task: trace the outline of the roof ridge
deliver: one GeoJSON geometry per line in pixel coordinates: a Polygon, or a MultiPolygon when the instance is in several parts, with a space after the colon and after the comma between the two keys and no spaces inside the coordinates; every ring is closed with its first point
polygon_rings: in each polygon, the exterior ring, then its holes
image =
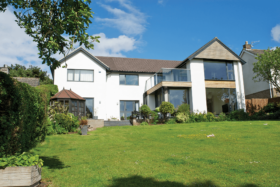
{"type": "Polygon", "coordinates": [[[151,59],[139,58],[135,58],[123,57],[119,57],[105,56],[97,56],[95,57],[109,58],[119,58],[132,59],[136,59],[147,60],[151,60],[166,61],[182,61],[180,60],[171,60],[157,59],[151,59]]]}

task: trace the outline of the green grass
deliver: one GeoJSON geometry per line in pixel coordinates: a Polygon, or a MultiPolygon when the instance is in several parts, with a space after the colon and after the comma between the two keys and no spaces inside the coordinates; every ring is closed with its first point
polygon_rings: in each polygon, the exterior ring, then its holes
{"type": "Polygon", "coordinates": [[[148,126],[105,127],[92,132],[87,136],[81,136],[76,134],[48,136],[44,143],[32,150],[41,156],[44,161],[42,176],[45,181],[51,181],[51,186],[92,186],[96,187],[103,186],[121,187],[126,186],[144,187],[153,186],[165,187],[206,186],[240,186],[244,187],[269,186],[280,186],[280,121],[246,121],[244,122],[222,122],[148,126]],[[216,138],[206,138],[206,135],[214,133],[216,138]]]}

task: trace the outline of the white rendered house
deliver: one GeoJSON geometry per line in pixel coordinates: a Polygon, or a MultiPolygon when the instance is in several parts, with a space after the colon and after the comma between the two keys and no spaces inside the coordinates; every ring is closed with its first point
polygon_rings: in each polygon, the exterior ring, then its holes
{"type": "Polygon", "coordinates": [[[147,104],[152,110],[159,106],[162,101],[170,101],[176,108],[183,103],[189,103],[192,111],[197,112],[211,112],[218,114],[222,112],[226,113],[238,109],[245,109],[245,100],[242,67],[245,62],[218,39],[214,38],[198,50],[183,61],[157,60],[129,58],[94,56],[84,49],[80,47],[72,52],[66,57],[60,60],[62,66],[52,71],[54,79],[54,84],[58,86],[59,91],[63,89],[70,89],[79,95],[86,99],[87,111],[94,112],[93,116],[106,120],[114,117],[119,119],[123,118],[128,119],[133,111],[138,111],[141,104],[147,104]],[[68,68],[62,68],[66,63],[68,68]]]}
{"type": "Polygon", "coordinates": [[[255,75],[253,71],[253,67],[254,67],[253,63],[257,62],[257,58],[256,60],[257,55],[260,55],[264,53],[264,50],[260,49],[251,49],[251,45],[246,41],[244,46],[243,44],[243,49],[240,54],[240,58],[242,58],[245,62],[246,60],[246,64],[243,64],[242,68],[243,68],[244,75],[245,95],[246,99],[257,98],[266,98],[279,97],[280,93],[277,93],[276,90],[273,85],[268,82],[263,81],[257,82],[252,79],[255,75]]]}

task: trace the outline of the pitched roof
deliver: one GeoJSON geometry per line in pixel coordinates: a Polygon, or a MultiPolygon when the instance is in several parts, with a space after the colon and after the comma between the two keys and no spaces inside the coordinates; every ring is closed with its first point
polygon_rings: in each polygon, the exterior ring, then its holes
{"type": "Polygon", "coordinates": [[[257,56],[257,55],[264,54],[264,51],[266,50],[258,49],[246,49],[246,51],[253,54],[257,56]]]}
{"type": "Polygon", "coordinates": [[[60,59],[59,62],[62,62],[67,59],[70,58],[76,54],[81,51],[85,53],[83,54],[85,54],[90,58],[97,62],[98,63],[106,69],[108,69],[109,71],[110,68],[96,57],[89,52],[81,46],[80,47],[76,49],[71,52],[66,56],[60,59]]]}
{"type": "Polygon", "coordinates": [[[145,59],[132,58],[114,57],[107,57],[97,56],[98,60],[99,59],[108,66],[110,67],[110,71],[114,71],[143,72],[154,73],[158,71],[162,68],[174,68],[182,62],[182,61],[163,60],[145,59]]]}
{"type": "Polygon", "coordinates": [[[187,62],[185,61],[191,60],[197,56],[208,47],[215,42],[218,42],[220,44],[226,49],[234,56],[242,62],[242,64],[243,64],[247,63],[242,59],[234,52],[222,42],[216,37],[214,38],[203,46],[193,53],[188,57],[185,60],[181,61],[183,62],[176,67],[180,67],[182,66],[187,62]]]}
{"type": "Polygon", "coordinates": [[[51,100],[56,99],[71,99],[82,100],[86,100],[74,92],[70,89],[71,90],[67,90],[63,89],[52,97],[50,98],[51,100]]]}

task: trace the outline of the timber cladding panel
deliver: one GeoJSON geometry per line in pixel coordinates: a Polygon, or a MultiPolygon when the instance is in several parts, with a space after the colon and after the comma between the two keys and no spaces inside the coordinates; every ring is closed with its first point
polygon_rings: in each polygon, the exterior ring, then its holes
{"type": "Polygon", "coordinates": [[[38,185],[40,180],[41,180],[41,168],[39,168],[36,166],[31,166],[27,167],[8,167],[4,169],[0,169],[0,186],[36,186],[38,185]]]}
{"type": "Polygon", "coordinates": [[[235,81],[205,81],[205,87],[208,88],[236,88],[236,86],[235,81]]]}
{"type": "Polygon", "coordinates": [[[228,60],[238,61],[240,60],[236,57],[224,47],[219,43],[216,41],[208,47],[197,55],[195,58],[210,59],[228,60]]]}
{"type": "Polygon", "coordinates": [[[164,86],[169,87],[192,87],[192,83],[190,82],[169,82],[166,81],[162,82],[158,84],[152,88],[147,91],[147,93],[148,95],[152,93],[162,87],[166,87],[164,86]]]}

